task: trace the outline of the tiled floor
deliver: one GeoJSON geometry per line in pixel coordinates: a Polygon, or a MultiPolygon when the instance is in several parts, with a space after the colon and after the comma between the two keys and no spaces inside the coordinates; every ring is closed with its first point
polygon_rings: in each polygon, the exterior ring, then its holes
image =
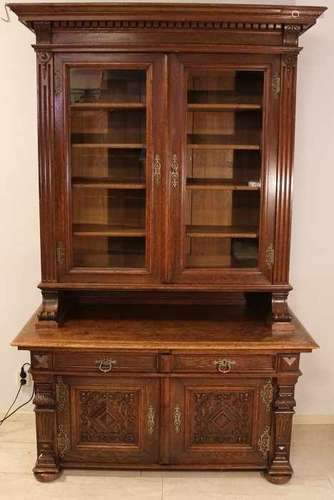
{"type": "Polygon", "coordinates": [[[62,500],[90,499],[99,500],[162,500],[247,500],[252,499],[261,500],[282,499],[307,500],[334,500],[334,425],[296,425],[294,430],[292,460],[295,471],[294,477],[287,485],[279,486],[271,485],[256,472],[122,472],[78,471],[67,471],[55,482],[46,484],[38,483],[30,472],[35,459],[34,422],[32,415],[19,415],[0,427],[0,500],[62,500]]]}

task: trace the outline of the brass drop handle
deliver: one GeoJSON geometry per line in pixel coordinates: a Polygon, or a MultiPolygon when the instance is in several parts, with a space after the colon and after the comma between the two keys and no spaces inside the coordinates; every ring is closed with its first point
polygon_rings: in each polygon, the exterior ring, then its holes
{"type": "Polygon", "coordinates": [[[111,371],[116,364],[116,360],[105,358],[107,359],[104,359],[96,361],[96,365],[98,366],[98,370],[103,373],[107,373],[111,371]]]}
{"type": "Polygon", "coordinates": [[[159,154],[155,154],[154,156],[153,163],[153,177],[156,184],[158,186],[160,185],[161,177],[161,170],[162,166],[160,156],[159,154]]]}
{"type": "Polygon", "coordinates": [[[236,364],[236,362],[231,360],[225,359],[221,359],[214,361],[214,363],[217,369],[217,371],[223,374],[229,373],[231,371],[232,367],[232,366],[236,364]]]}

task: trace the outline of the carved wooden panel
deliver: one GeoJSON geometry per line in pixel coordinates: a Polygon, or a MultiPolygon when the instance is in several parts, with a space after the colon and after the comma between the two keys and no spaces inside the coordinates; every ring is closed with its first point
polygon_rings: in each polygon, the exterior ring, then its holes
{"type": "Polygon", "coordinates": [[[243,443],[250,443],[251,435],[251,415],[253,399],[250,391],[211,391],[209,392],[192,392],[192,431],[191,440],[192,444],[230,443],[230,444],[243,443]]]}
{"type": "Polygon", "coordinates": [[[114,464],[133,464],[158,463],[159,439],[159,405],[160,383],[159,379],[141,378],[134,379],[128,376],[103,378],[94,376],[64,376],[57,378],[56,392],[57,396],[57,441],[58,453],[62,463],[85,463],[93,465],[99,463],[114,464]]]}
{"type": "Polygon", "coordinates": [[[271,413],[267,411],[267,399],[263,400],[263,389],[269,379],[241,378],[234,378],[222,379],[218,376],[214,378],[192,378],[174,379],[171,385],[171,403],[172,411],[170,420],[171,438],[171,463],[180,464],[209,464],[215,467],[226,464],[246,464],[250,466],[261,466],[266,462],[268,455],[267,443],[270,435],[271,413]]]}
{"type": "Polygon", "coordinates": [[[138,443],[139,427],[139,398],[140,396],[138,391],[110,391],[104,392],[96,390],[85,390],[79,392],[80,438],[81,443],[82,442],[112,443],[133,444],[138,443]]]}

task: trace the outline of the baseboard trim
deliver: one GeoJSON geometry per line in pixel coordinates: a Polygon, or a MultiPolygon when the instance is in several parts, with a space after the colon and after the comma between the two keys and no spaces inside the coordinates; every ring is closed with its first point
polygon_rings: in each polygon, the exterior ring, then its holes
{"type": "Polygon", "coordinates": [[[334,425],[334,415],[296,415],[294,418],[294,424],[300,424],[319,425],[334,425]]]}

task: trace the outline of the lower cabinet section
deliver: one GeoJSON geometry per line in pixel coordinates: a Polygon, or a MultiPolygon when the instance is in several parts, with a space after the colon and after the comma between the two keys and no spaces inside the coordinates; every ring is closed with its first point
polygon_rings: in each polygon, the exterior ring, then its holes
{"type": "Polygon", "coordinates": [[[57,401],[57,443],[58,453],[62,462],[84,463],[100,465],[104,463],[113,464],[147,464],[158,463],[159,455],[159,393],[160,383],[159,379],[139,378],[108,378],[104,380],[100,378],[70,377],[57,377],[56,389],[57,401]]]}
{"type": "Polygon", "coordinates": [[[222,380],[223,376],[207,378],[191,377],[123,377],[111,376],[88,377],[78,376],[56,376],[56,436],[58,455],[63,465],[112,466],[157,466],[162,465],[223,467],[238,468],[266,468],[270,446],[271,422],[271,408],[273,389],[271,379],[267,378],[232,379],[222,380]]]}
{"type": "Polygon", "coordinates": [[[171,462],[177,464],[203,464],[251,467],[258,467],[265,466],[268,457],[270,441],[271,402],[273,394],[271,380],[253,379],[244,382],[228,380],[224,383],[215,379],[193,379],[175,379],[172,384],[172,396],[173,418],[170,432],[172,437],[171,456],[171,462]]]}

